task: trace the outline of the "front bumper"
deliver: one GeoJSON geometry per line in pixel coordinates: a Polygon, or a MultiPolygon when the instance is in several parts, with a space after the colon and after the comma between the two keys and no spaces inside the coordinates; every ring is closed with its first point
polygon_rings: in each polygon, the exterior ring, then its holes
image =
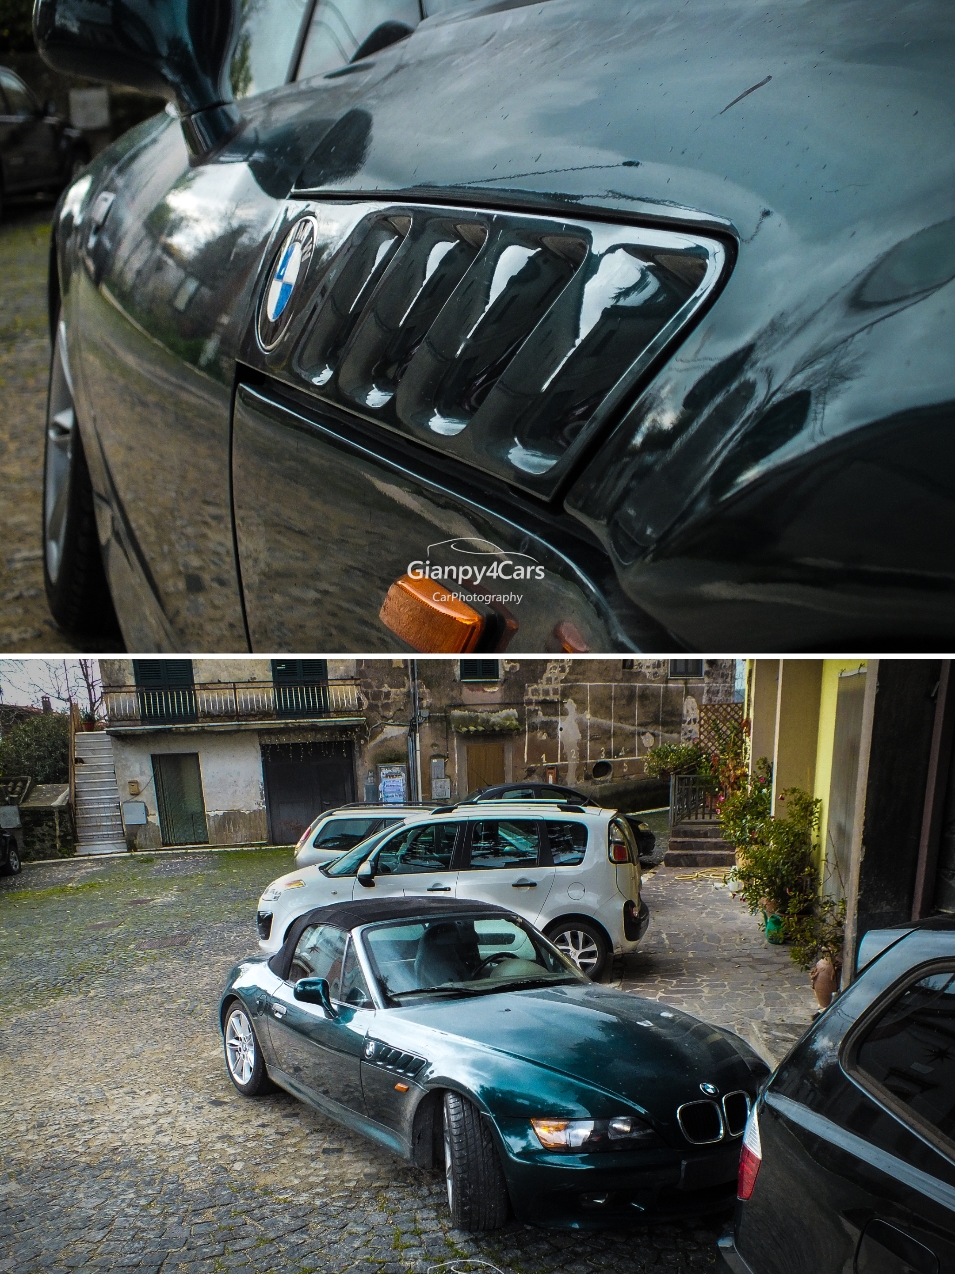
{"type": "Polygon", "coordinates": [[[267,943],[270,937],[273,923],[273,913],[269,910],[259,909],[256,914],[256,926],[259,939],[263,943],[267,943]]]}
{"type": "Polygon", "coordinates": [[[735,1203],[740,1142],[705,1153],[683,1152],[666,1147],[644,1152],[616,1152],[586,1155],[565,1155],[531,1150],[525,1120],[496,1120],[504,1151],[504,1168],[515,1216],[522,1222],[548,1227],[579,1229],[602,1229],[644,1225],[650,1220],[666,1220],[728,1211],[735,1203]]]}

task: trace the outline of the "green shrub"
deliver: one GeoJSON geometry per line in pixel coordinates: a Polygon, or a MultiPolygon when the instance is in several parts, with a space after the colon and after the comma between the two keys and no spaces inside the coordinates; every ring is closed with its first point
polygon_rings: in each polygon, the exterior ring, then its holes
{"type": "Polygon", "coordinates": [[[650,777],[659,777],[664,774],[707,774],[711,773],[708,757],[698,743],[677,744],[665,743],[648,749],[646,756],[646,774],[650,777]]]}
{"type": "Polygon", "coordinates": [[[29,717],[5,731],[0,746],[0,776],[30,775],[36,784],[69,782],[69,748],[70,728],[68,715],[59,713],[44,713],[29,717]]]}

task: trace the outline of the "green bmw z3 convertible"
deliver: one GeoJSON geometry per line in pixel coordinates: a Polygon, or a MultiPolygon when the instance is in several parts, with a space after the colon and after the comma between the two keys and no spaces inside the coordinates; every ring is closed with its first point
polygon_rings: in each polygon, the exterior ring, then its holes
{"type": "Polygon", "coordinates": [[[592,1228],[719,1211],[735,1198],[740,1145],[749,1107],[769,1069],[740,1037],[661,1004],[593,984],[527,921],[503,908],[472,901],[387,897],[310,910],[295,921],[279,953],[246,959],[231,971],[220,1005],[226,1064],[238,1091],[252,1097],[274,1084],[423,1168],[444,1168],[453,1223],[470,1232],[497,1228],[511,1216],[535,1224],[592,1228]]]}

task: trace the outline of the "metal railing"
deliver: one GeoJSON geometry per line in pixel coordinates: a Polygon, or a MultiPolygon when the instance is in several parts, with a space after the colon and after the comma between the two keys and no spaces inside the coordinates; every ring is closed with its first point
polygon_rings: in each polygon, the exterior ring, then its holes
{"type": "Polygon", "coordinates": [[[715,781],[708,776],[673,774],[670,780],[670,826],[688,822],[706,822],[715,823],[719,821],[718,791],[715,781]]]}
{"type": "Polygon", "coordinates": [[[103,696],[108,725],[150,725],[254,721],[351,716],[361,711],[364,704],[355,680],[338,680],[325,683],[272,683],[267,681],[234,683],[202,683],[190,687],[163,689],[130,686],[104,687],[103,696]]]}

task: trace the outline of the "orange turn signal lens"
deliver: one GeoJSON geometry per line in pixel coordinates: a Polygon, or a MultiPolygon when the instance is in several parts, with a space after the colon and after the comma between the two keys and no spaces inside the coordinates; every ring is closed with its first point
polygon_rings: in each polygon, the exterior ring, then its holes
{"type": "Polygon", "coordinates": [[[474,649],[482,633],[484,620],[472,607],[452,597],[440,583],[428,578],[414,578],[406,574],[390,586],[379,615],[385,626],[414,649],[423,653],[465,653],[474,649]]]}
{"type": "Polygon", "coordinates": [[[409,1085],[399,1082],[394,1085],[395,1090],[402,1093],[409,1091],[409,1085]]]}

